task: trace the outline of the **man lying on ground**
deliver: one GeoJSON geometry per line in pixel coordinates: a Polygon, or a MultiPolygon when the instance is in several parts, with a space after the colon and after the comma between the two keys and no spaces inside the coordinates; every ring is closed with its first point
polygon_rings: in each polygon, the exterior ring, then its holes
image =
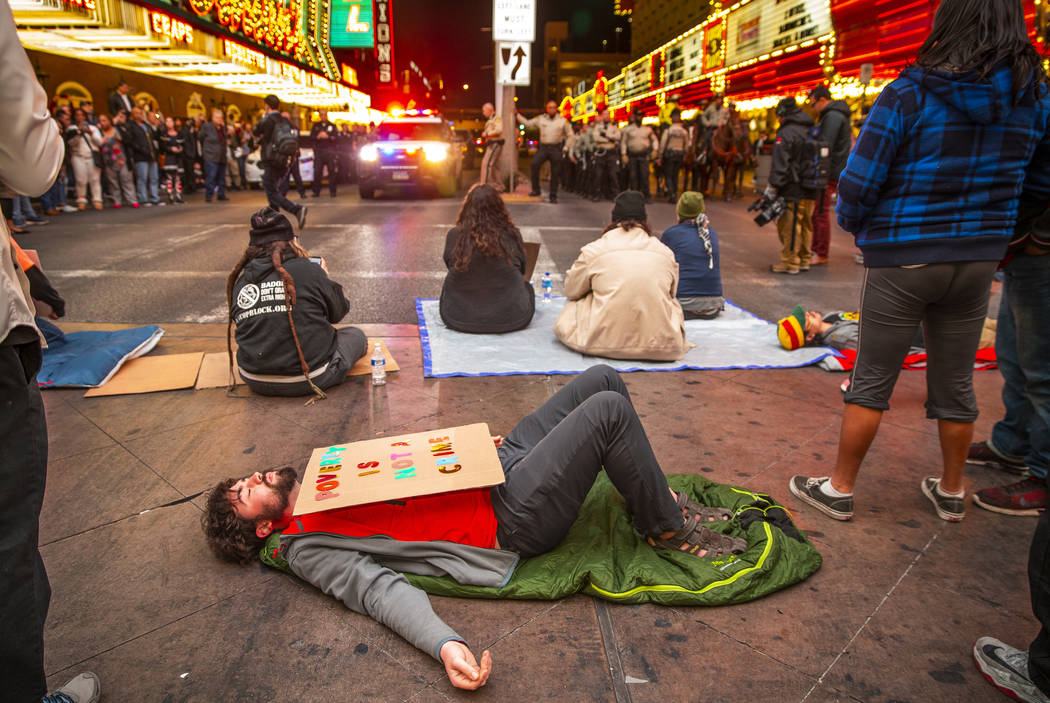
{"type": "Polygon", "coordinates": [[[224,481],[212,490],[202,525],[211,547],[222,558],[243,563],[254,562],[264,541],[274,532],[281,532],[281,554],[295,574],[344,602],[352,610],[370,616],[442,662],[453,686],[471,690],[484,685],[493,667],[490,654],[483,652],[480,666],[463,638],[435,615],[424,592],[413,587],[400,572],[450,576],[461,584],[500,587],[506,584],[520,558],[540,555],[556,547],[571,527],[601,468],[624,498],[637,530],[655,549],[676,549],[701,558],[743,553],[747,542],[707,529],[705,522],[731,519],[731,510],[703,506],[669,488],[622,380],[609,366],[595,366],[581,374],[520,422],[497,446],[506,482],[497,486],[333,510],[292,518],[300,486],[291,467],[224,481]]]}

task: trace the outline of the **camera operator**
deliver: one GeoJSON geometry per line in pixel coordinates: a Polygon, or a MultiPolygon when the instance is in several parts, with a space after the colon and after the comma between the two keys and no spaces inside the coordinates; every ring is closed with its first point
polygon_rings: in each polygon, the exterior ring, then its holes
{"type": "Polygon", "coordinates": [[[809,270],[811,258],[812,226],[812,213],[818,192],[803,187],[799,180],[800,165],[795,162],[799,144],[805,139],[815,124],[814,120],[799,108],[794,98],[789,97],[781,100],[775,109],[780,122],[773,151],[772,163],[766,195],[772,200],[781,195],[789,205],[777,219],[777,227],[781,245],[781,263],[771,265],[771,272],[792,275],[809,270]]]}
{"type": "Polygon", "coordinates": [[[621,136],[618,127],[610,122],[610,111],[606,108],[599,113],[599,121],[594,125],[592,132],[594,147],[594,176],[592,196],[591,200],[596,202],[603,198],[611,199],[616,195],[618,183],[619,161],[619,144],[621,136]]]}

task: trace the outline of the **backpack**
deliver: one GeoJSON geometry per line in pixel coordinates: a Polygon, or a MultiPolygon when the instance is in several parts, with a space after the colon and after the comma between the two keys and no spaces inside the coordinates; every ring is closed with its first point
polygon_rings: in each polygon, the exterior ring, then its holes
{"type": "Polygon", "coordinates": [[[793,182],[798,184],[805,190],[824,191],[828,184],[830,169],[830,145],[821,139],[820,127],[813,127],[804,138],[795,140],[791,145],[790,174],[793,182]]]}
{"type": "Polygon", "coordinates": [[[275,166],[282,167],[289,165],[296,156],[299,148],[298,143],[298,136],[288,119],[282,117],[275,122],[268,147],[268,153],[264,155],[264,161],[275,166]]]}

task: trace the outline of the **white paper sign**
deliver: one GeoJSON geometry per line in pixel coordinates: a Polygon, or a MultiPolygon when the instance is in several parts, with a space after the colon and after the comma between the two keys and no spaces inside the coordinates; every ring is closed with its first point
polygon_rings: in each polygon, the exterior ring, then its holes
{"type": "Polygon", "coordinates": [[[512,41],[531,42],[535,41],[535,28],[536,6],[535,0],[493,0],[493,25],[492,32],[494,41],[512,41]]]}

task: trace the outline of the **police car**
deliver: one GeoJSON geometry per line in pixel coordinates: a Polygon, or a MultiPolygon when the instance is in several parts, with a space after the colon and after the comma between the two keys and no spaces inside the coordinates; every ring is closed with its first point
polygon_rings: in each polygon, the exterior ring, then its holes
{"type": "Polygon", "coordinates": [[[372,136],[372,141],[361,148],[358,154],[361,198],[373,199],[376,190],[418,188],[445,196],[452,196],[459,190],[463,165],[462,149],[454,139],[450,124],[439,116],[427,110],[420,112],[410,112],[385,120],[379,124],[372,136]]]}

